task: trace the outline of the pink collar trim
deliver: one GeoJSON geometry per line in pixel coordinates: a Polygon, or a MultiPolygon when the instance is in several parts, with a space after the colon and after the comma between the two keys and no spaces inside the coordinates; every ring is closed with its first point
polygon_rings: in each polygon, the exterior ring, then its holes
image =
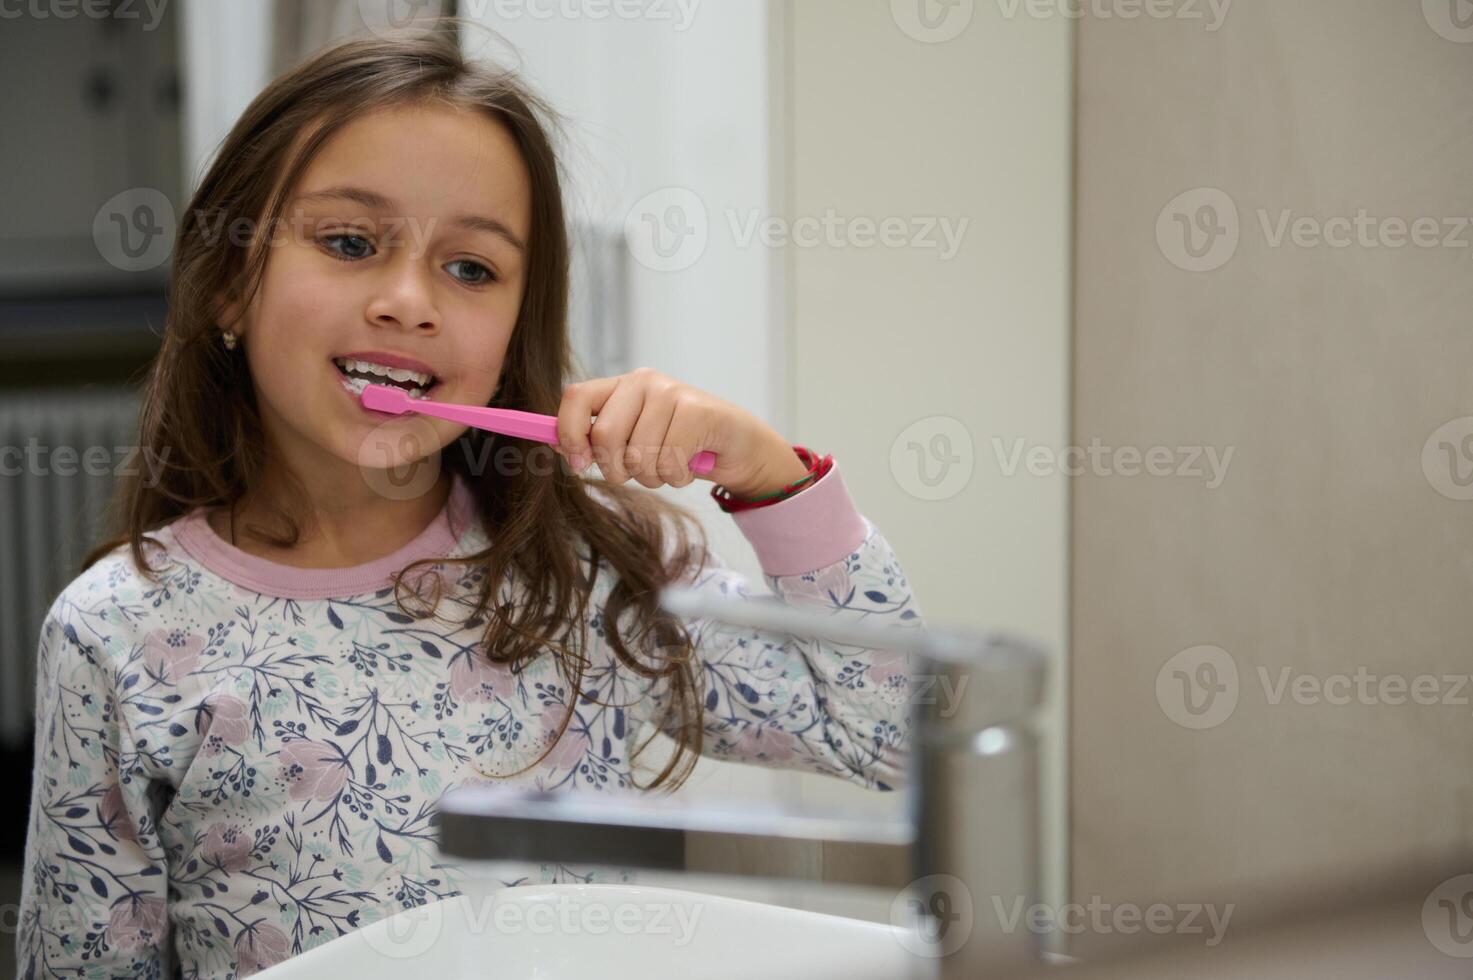
{"type": "Polygon", "coordinates": [[[285,565],[250,554],[222,539],[207,522],[204,507],[194,509],[171,526],[178,543],[199,563],[226,580],[247,589],[267,595],[295,599],[341,598],[373,592],[392,586],[394,574],[418,559],[447,556],[458,545],[475,511],[474,495],[462,476],[456,472],[445,507],[421,533],[393,553],[370,562],[348,567],[311,569],[285,565]]]}

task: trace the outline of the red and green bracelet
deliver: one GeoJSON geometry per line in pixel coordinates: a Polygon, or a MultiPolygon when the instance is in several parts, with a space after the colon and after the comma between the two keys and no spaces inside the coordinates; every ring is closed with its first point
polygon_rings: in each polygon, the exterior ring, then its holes
{"type": "Polygon", "coordinates": [[[722,511],[729,513],[769,506],[793,495],[820,478],[832,468],[833,460],[832,454],[821,457],[805,447],[793,446],[794,451],[808,469],[808,473],[776,492],[752,499],[735,498],[724,486],[718,485],[712,488],[711,494],[722,511]]]}

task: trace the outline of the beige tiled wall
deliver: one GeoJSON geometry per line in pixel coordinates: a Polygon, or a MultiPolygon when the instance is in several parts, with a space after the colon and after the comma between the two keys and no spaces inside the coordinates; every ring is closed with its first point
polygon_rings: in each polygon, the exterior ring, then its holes
{"type": "MultiPolygon", "coordinates": [[[[1286,668],[1292,677],[1445,675],[1473,670],[1473,503],[1461,500],[1436,439],[1424,469],[1424,446],[1442,424],[1473,413],[1473,83],[1473,33],[1434,28],[1439,5],[1379,0],[1237,0],[1216,32],[1197,21],[1087,17],[1079,25],[1079,71],[1074,442],[1112,447],[1208,447],[1233,452],[1224,481],[1181,475],[1086,474],[1074,483],[1072,586],[1072,893],[1078,901],[1236,903],[1235,924],[1265,920],[1307,900],[1354,897],[1377,871],[1473,849],[1473,692],[1439,679],[1438,693],[1462,704],[1364,704],[1271,698],[1286,668]],[[1432,218],[1461,245],[1383,247],[1337,246],[1272,242],[1286,209],[1308,243],[1316,222],[1367,217],[1432,218]],[[1202,255],[1206,270],[1194,272],[1176,216],[1195,222],[1207,197],[1190,197],[1164,213],[1176,195],[1206,187],[1223,191],[1237,212],[1237,252],[1202,255]],[[1221,648],[1216,685],[1238,673],[1237,704],[1223,719],[1187,712],[1176,668],[1203,682],[1201,651],[1186,654],[1156,683],[1169,657],[1203,644],[1221,648]]],[[[1200,226],[1231,228],[1226,207],[1200,226]]],[[[1086,934],[1083,948],[1113,937],[1086,934]]],[[[1340,242],[1346,226],[1324,226],[1340,242]]]]}

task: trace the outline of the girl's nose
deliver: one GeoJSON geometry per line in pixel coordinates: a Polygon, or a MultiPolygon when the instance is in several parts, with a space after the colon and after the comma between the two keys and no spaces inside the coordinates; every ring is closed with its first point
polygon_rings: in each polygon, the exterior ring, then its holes
{"type": "Polygon", "coordinates": [[[378,325],[389,327],[397,325],[422,331],[438,331],[440,324],[440,318],[433,299],[431,277],[434,273],[427,268],[422,256],[415,256],[403,251],[388,264],[385,276],[367,310],[368,318],[378,325]]]}

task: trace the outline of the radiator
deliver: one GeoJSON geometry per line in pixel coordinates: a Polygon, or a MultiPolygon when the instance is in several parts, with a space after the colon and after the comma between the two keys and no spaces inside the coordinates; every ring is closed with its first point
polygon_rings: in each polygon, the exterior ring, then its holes
{"type": "Polygon", "coordinates": [[[134,447],[137,439],[138,393],[126,387],[84,388],[22,390],[0,393],[0,659],[0,740],[8,750],[29,744],[32,726],[36,658],[42,620],[59,591],[79,573],[82,555],[103,537],[106,506],[117,476],[131,466],[143,467],[134,447]]]}

